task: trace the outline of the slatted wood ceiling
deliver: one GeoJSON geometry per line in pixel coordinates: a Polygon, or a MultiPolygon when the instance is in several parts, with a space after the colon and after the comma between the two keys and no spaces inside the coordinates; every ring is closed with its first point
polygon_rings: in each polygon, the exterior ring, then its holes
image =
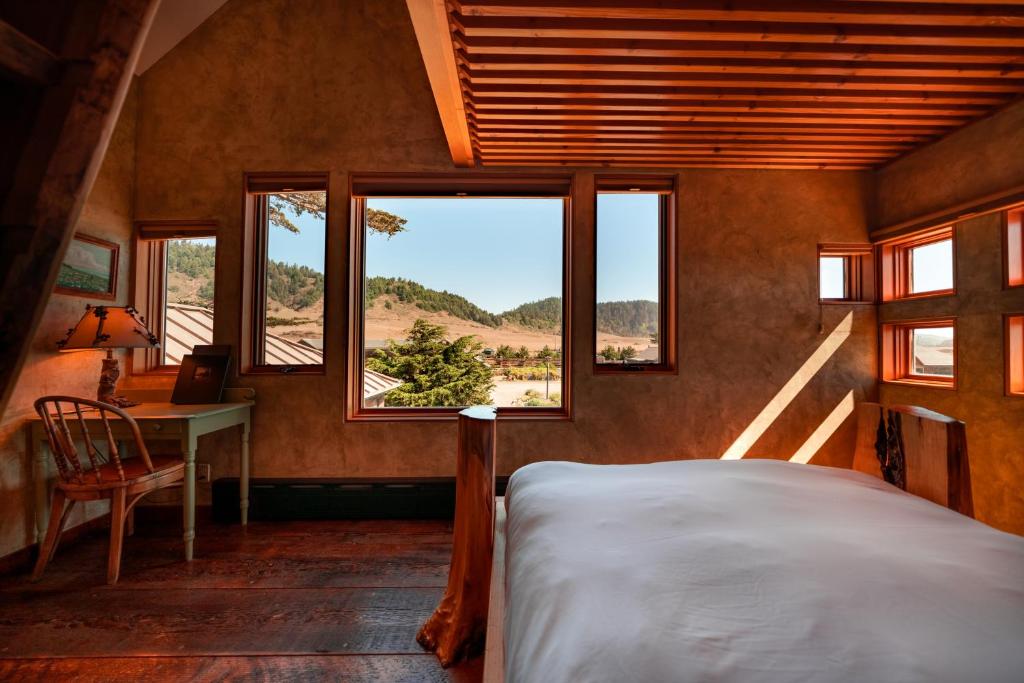
{"type": "Polygon", "coordinates": [[[1024,95],[1024,2],[910,0],[407,0],[454,161],[459,166],[608,166],[861,169],[877,167],[919,145],[944,135],[1024,95]]]}

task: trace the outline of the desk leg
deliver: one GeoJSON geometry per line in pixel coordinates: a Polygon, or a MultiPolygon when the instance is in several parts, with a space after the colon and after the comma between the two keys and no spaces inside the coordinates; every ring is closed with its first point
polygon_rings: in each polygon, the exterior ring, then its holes
{"type": "Polygon", "coordinates": [[[29,442],[33,450],[33,474],[35,509],[36,542],[41,543],[45,537],[49,521],[48,469],[47,465],[50,455],[48,442],[38,442],[30,438],[29,442]]]}
{"type": "Polygon", "coordinates": [[[184,472],[183,507],[185,558],[187,562],[193,560],[193,544],[195,536],[196,479],[195,464],[197,438],[188,433],[183,443],[185,466],[184,472]]]}
{"type": "Polygon", "coordinates": [[[246,527],[248,520],[249,498],[249,469],[250,465],[249,458],[249,439],[250,427],[249,420],[247,417],[242,425],[241,442],[240,481],[240,516],[242,525],[246,527]]]}

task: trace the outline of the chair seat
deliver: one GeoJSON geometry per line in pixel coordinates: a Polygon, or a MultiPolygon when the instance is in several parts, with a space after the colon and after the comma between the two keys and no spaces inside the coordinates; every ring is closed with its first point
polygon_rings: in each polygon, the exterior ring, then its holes
{"type": "Polygon", "coordinates": [[[145,488],[157,482],[175,481],[184,477],[184,461],[180,458],[172,456],[150,455],[154,470],[152,473],[147,470],[145,463],[141,457],[134,457],[121,460],[125,479],[121,480],[114,464],[110,463],[103,464],[98,469],[103,482],[97,484],[94,471],[90,470],[83,473],[81,483],[69,482],[58,482],[57,486],[70,493],[95,491],[122,488],[128,488],[130,493],[145,488]]]}

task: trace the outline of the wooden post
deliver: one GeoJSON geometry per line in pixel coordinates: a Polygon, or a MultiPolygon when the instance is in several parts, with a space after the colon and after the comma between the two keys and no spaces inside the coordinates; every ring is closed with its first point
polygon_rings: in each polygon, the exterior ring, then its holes
{"type": "Polygon", "coordinates": [[[494,533],[495,495],[494,477],[495,467],[495,409],[487,406],[467,408],[459,414],[456,495],[453,549],[446,592],[438,607],[417,633],[417,640],[424,649],[435,652],[443,666],[447,667],[465,658],[474,656],[482,651],[486,632],[494,533]]]}

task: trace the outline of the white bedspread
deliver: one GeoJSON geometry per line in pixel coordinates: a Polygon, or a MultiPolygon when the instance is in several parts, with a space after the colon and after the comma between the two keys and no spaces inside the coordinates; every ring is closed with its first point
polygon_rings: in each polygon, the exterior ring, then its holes
{"type": "Polygon", "coordinates": [[[559,462],[534,463],[515,472],[507,491],[506,676],[507,683],[740,682],[842,681],[872,683],[904,681],[974,683],[1024,681],[1024,538],[1009,535],[856,472],[766,460],[694,460],[630,466],[596,466],[559,462]]]}

